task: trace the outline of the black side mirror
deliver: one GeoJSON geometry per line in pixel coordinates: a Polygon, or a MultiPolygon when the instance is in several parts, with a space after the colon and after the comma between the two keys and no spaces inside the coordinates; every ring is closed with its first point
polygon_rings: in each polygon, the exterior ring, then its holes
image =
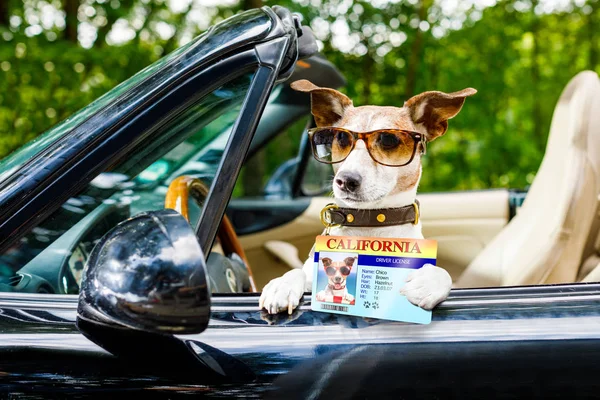
{"type": "Polygon", "coordinates": [[[121,223],[106,234],[94,248],[87,262],[82,279],[77,318],[87,323],[116,328],[126,328],[153,333],[173,333],[181,334],[200,333],[206,329],[210,315],[210,291],[206,274],[205,258],[192,228],[180,214],[172,210],[141,213],[121,223]]]}

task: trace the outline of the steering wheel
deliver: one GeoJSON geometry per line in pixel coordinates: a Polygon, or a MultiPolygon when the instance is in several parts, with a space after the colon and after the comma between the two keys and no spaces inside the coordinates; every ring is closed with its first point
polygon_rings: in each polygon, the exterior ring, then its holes
{"type": "MultiPolygon", "coordinates": [[[[190,196],[200,205],[202,204],[209,192],[209,188],[200,179],[184,175],[180,176],[173,180],[169,186],[165,199],[165,208],[172,209],[180,213],[189,223],[189,216],[188,201],[190,196]]],[[[242,246],[236,233],[227,215],[224,214],[217,234],[217,237],[225,254],[228,255],[235,253],[243,260],[248,272],[250,284],[250,292],[257,292],[251,268],[242,246]]]]}

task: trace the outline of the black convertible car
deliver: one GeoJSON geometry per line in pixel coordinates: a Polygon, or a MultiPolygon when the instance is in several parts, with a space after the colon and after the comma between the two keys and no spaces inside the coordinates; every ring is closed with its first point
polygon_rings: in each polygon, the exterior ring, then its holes
{"type": "Polygon", "coordinates": [[[288,88],[291,81],[306,78],[325,87],[343,87],[343,75],[316,52],[316,40],[287,9],[266,7],[234,16],[147,68],[0,163],[0,398],[103,397],[119,394],[166,398],[185,396],[322,399],[339,398],[600,398],[598,358],[600,354],[600,284],[589,283],[598,280],[598,184],[596,180],[600,83],[594,73],[583,73],[570,83],[559,102],[545,160],[525,200],[523,191],[501,190],[420,194],[425,236],[439,240],[439,264],[447,268],[458,285],[448,300],[436,307],[430,326],[312,312],[309,293],[294,314],[269,315],[259,309],[257,288],[297,265],[322,229],[318,212],[328,200],[330,169],[312,159],[304,130],[311,127],[309,98],[288,88]],[[298,129],[298,153],[276,168],[257,196],[249,197],[234,191],[237,179],[247,159],[260,152],[280,151],[283,130],[298,129]],[[530,247],[531,260],[523,255],[522,237],[539,238],[543,245],[530,247]],[[541,196],[550,163],[555,192],[541,196]],[[540,204],[566,200],[573,208],[540,204]],[[542,212],[548,208],[565,218],[550,218],[542,212]],[[535,228],[554,233],[543,237],[535,228]],[[578,148],[570,157],[571,143],[578,148]]]}

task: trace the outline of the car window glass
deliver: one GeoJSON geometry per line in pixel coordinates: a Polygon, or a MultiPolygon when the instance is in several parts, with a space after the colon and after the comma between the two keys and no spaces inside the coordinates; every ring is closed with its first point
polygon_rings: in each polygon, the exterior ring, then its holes
{"type": "Polygon", "coordinates": [[[292,197],[292,182],[296,173],[296,167],[298,152],[302,136],[305,132],[308,117],[304,117],[297,120],[271,138],[268,142],[249,158],[247,159],[237,180],[232,196],[233,198],[260,197],[267,195],[281,197],[292,197]]]}
{"type": "Polygon", "coordinates": [[[302,193],[307,196],[323,196],[331,192],[331,185],[333,178],[333,169],[330,165],[319,162],[311,155],[307,161],[307,164],[305,172],[302,178],[301,187],[302,193]]]}
{"type": "MultiPolygon", "coordinates": [[[[140,212],[164,208],[165,195],[170,182],[186,164],[193,163],[193,175],[210,185],[219,164],[233,124],[239,114],[242,103],[248,91],[253,75],[249,73],[232,80],[190,106],[164,126],[158,129],[147,142],[140,144],[133,153],[110,170],[100,174],[79,193],[68,200],[56,211],[0,255],[0,291],[59,293],[77,293],[83,266],[94,244],[109,230],[123,220],[140,212]]],[[[200,215],[200,206],[194,206],[190,214],[191,223],[200,215]]]]}

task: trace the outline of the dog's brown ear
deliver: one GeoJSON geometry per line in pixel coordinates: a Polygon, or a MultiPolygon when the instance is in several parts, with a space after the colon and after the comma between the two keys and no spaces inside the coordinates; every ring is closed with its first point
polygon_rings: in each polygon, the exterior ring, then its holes
{"type": "Polygon", "coordinates": [[[318,127],[327,126],[332,126],[342,118],[347,108],[352,106],[352,102],[347,96],[336,90],[329,88],[325,88],[319,87],[307,80],[299,80],[294,82],[290,85],[292,89],[302,92],[310,93],[311,99],[311,110],[318,127]]]}
{"type": "Polygon", "coordinates": [[[472,88],[468,88],[452,93],[447,93],[436,91],[430,91],[422,93],[411,98],[403,106],[409,109],[410,115],[417,128],[421,127],[425,130],[428,142],[446,133],[448,125],[448,119],[452,118],[459,113],[465,101],[466,97],[474,95],[477,91],[472,88]]]}
{"type": "Polygon", "coordinates": [[[325,257],[320,259],[324,265],[330,265],[332,260],[331,258],[325,257]]]}
{"type": "Polygon", "coordinates": [[[345,265],[350,266],[352,266],[354,263],[356,259],[356,257],[346,257],[344,261],[345,265]]]}

